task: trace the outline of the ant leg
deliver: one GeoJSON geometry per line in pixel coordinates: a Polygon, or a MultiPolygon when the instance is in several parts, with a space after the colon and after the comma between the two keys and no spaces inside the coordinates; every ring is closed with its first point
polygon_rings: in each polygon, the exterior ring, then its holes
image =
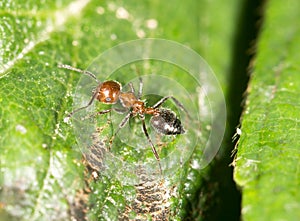
{"type": "Polygon", "coordinates": [[[132,93],[134,94],[135,92],[135,90],[133,86],[132,82],[129,82],[128,84],[130,88],[132,93]]]}
{"type": "MultiPolygon", "coordinates": [[[[137,97],[139,100],[141,98],[143,89],[143,82],[141,77],[139,77],[139,82],[140,80],[139,85],[139,89],[137,97]]],[[[132,82],[129,82],[129,87],[131,88],[131,92],[134,93],[135,93],[135,90],[133,86],[132,82]]]]}
{"type": "Polygon", "coordinates": [[[97,96],[99,92],[100,88],[98,86],[97,88],[88,104],[85,106],[81,107],[77,109],[76,109],[67,115],[67,118],[69,118],[75,113],[90,106],[93,102],[97,96]]]}
{"type": "Polygon", "coordinates": [[[120,114],[123,114],[127,112],[128,110],[129,109],[116,108],[112,108],[113,110],[120,114]]]}
{"type": "Polygon", "coordinates": [[[139,82],[140,80],[139,85],[138,98],[139,100],[141,98],[143,90],[143,82],[141,77],[139,77],[139,82]]]}
{"type": "Polygon", "coordinates": [[[122,128],[127,124],[130,118],[132,113],[130,112],[128,112],[128,113],[123,119],[119,125],[118,128],[114,134],[111,138],[110,141],[110,143],[111,145],[114,138],[120,130],[122,128]]]}
{"type": "Polygon", "coordinates": [[[108,113],[112,111],[116,111],[118,113],[122,114],[126,112],[128,110],[124,109],[115,108],[111,108],[106,110],[100,111],[90,116],[93,117],[97,115],[100,115],[108,113]]]}
{"type": "Polygon", "coordinates": [[[95,116],[105,114],[110,112],[114,109],[112,108],[110,109],[109,109],[97,112],[88,116],[87,118],[94,118],[95,116]]]}
{"type": "Polygon", "coordinates": [[[154,105],[153,106],[154,110],[155,109],[159,107],[165,102],[169,99],[171,98],[178,107],[186,113],[189,118],[191,118],[188,112],[181,102],[180,102],[174,97],[170,95],[171,96],[166,96],[164,97],[160,100],[154,105]]]}
{"type": "Polygon", "coordinates": [[[61,68],[62,68],[78,72],[89,76],[95,80],[96,80],[97,83],[101,83],[99,81],[94,74],[88,71],[79,69],[71,66],[70,65],[62,64],[58,64],[58,67],[61,68]]]}
{"type": "Polygon", "coordinates": [[[159,165],[160,173],[162,176],[162,170],[160,162],[160,158],[152,141],[148,133],[145,123],[145,117],[143,116],[144,117],[140,117],[141,121],[142,121],[143,131],[147,138],[147,139],[151,146],[152,150],[153,153],[156,159],[157,160],[159,165]]]}
{"type": "Polygon", "coordinates": [[[110,109],[109,109],[97,112],[88,116],[84,118],[84,120],[86,119],[93,118],[98,115],[100,115],[108,113],[114,110],[115,111],[118,113],[125,113],[127,110],[126,109],[112,108],[110,109]]]}
{"type": "Polygon", "coordinates": [[[112,109],[108,109],[106,110],[100,111],[87,116],[81,119],[83,120],[90,119],[90,118],[94,118],[98,115],[100,115],[108,113],[112,111],[112,109]]]}
{"type": "Polygon", "coordinates": [[[123,119],[119,125],[117,130],[114,135],[115,136],[120,130],[122,128],[127,124],[130,118],[132,113],[130,111],[123,119]]]}
{"type": "Polygon", "coordinates": [[[143,87],[143,83],[142,79],[140,75],[140,70],[135,66],[137,65],[134,65],[135,69],[135,70],[137,73],[139,77],[139,89],[137,98],[140,99],[142,95],[143,87]]]}

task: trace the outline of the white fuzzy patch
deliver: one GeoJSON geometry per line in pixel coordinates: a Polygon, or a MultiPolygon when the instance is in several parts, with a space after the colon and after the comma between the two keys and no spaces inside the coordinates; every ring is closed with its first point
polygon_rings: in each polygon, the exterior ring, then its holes
{"type": "Polygon", "coordinates": [[[176,129],[174,127],[167,124],[165,124],[164,129],[164,130],[169,131],[176,131],[176,129]]]}
{"type": "Polygon", "coordinates": [[[16,125],[16,131],[18,131],[22,134],[26,134],[27,133],[27,129],[22,125],[18,124],[20,125],[16,125]]]}

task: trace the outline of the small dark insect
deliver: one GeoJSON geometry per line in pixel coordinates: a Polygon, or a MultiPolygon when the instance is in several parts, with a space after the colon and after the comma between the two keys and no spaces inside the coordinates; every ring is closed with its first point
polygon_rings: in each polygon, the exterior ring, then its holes
{"type": "Polygon", "coordinates": [[[135,90],[131,82],[129,84],[131,91],[127,92],[122,92],[122,87],[120,83],[116,81],[110,80],[102,82],[99,82],[95,76],[95,75],[88,71],[78,69],[68,65],[59,65],[58,67],[67,69],[81,73],[87,75],[91,77],[97,81],[98,85],[91,99],[86,106],[81,107],[75,110],[68,115],[68,118],[72,116],[75,113],[90,106],[95,99],[102,103],[107,104],[114,104],[119,100],[124,110],[117,109],[112,107],[112,108],[98,112],[97,114],[105,114],[110,112],[113,110],[124,113],[128,112],[124,118],[119,125],[118,129],[116,130],[115,135],[126,125],[131,117],[138,116],[142,123],[142,128],[145,135],[152,149],[153,154],[158,162],[160,170],[160,173],[162,173],[160,162],[160,158],[152,141],[148,133],[145,123],[145,114],[152,115],[150,122],[155,131],[161,134],[168,135],[174,135],[186,133],[180,121],[174,112],[168,109],[162,108],[158,108],[169,99],[172,99],[177,106],[184,111],[189,116],[187,111],[181,103],[177,99],[172,96],[168,96],[164,97],[151,107],[146,107],[144,101],[140,100],[142,95],[143,85],[141,78],[140,79],[139,91],[137,97],[135,94],[135,90]]]}

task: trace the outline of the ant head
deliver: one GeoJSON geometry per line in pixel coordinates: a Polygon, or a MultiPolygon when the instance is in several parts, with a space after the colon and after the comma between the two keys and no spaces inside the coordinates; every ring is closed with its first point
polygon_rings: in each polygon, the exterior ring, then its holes
{"type": "Polygon", "coordinates": [[[101,102],[107,104],[113,104],[117,102],[121,89],[121,85],[119,82],[113,81],[106,81],[97,86],[99,87],[99,91],[96,99],[101,102]]]}

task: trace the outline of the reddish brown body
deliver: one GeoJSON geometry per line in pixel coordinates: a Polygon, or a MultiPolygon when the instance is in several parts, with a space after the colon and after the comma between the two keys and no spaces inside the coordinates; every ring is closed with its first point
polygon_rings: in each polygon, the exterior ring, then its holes
{"type": "Polygon", "coordinates": [[[118,100],[119,99],[123,107],[127,108],[128,109],[132,108],[132,116],[147,114],[151,115],[155,115],[159,114],[159,113],[158,109],[155,109],[151,107],[145,107],[145,106],[144,102],[138,99],[133,92],[121,92],[121,86],[118,82],[114,81],[106,81],[104,82],[98,86],[98,94],[96,98],[99,101],[106,104],[115,104],[118,100]]]}
{"type": "Polygon", "coordinates": [[[99,101],[106,104],[112,104],[116,103],[119,98],[120,91],[121,91],[121,84],[115,81],[106,81],[104,82],[98,86],[98,94],[96,98],[99,101]]]}
{"type": "MultiPolygon", "coordinates": [[[[120,124],[115,134],[116,135],[121,128],[124,127],[131,117],[137,116],[141,119],[144,133],[146,136],[150,144],[155,157],[159,164],[160,172],[162,173],[159,156],[149,136],[145,123],[145,114],[153,115],[150,120],[151,124],[157,132],[166,135],[170,135],[181,134],[185,132],[181,124],[181,122],[173,111],[164,108],[158,109],[166,100],[170,98],[174,101],[176,105],[188,114],[186,110],[182,104],[176,99],[172,96],[168,96],[164,97],[151,107],[145,107],[145,103],[140,100],[143,84],[140,78],[140,86],[138,96],[135,95],[133,87],[131,83],[129,85],[132,91],[128,92],[122,92],[122,88],[120,83],[116,81],[110,80],[103,82],[99,82],[95,76],[95,75],[90,72],[81,70],[67,65],[60,65],[60,67],[68,69],[82,73],[87,75],[95,79],[99,84],[91,99],[87,105],[79,108],[70,113],[68,117],[72,116],[76,112],[85,108],[91,105],[95,99],[102,103],[107,104],[115,104],[119,99],[122,106],[129,111],[120,124]]],[[[98,114],[105,114],[112,111],[118,109],[111,108],[97,113],[98,114]]]]}

